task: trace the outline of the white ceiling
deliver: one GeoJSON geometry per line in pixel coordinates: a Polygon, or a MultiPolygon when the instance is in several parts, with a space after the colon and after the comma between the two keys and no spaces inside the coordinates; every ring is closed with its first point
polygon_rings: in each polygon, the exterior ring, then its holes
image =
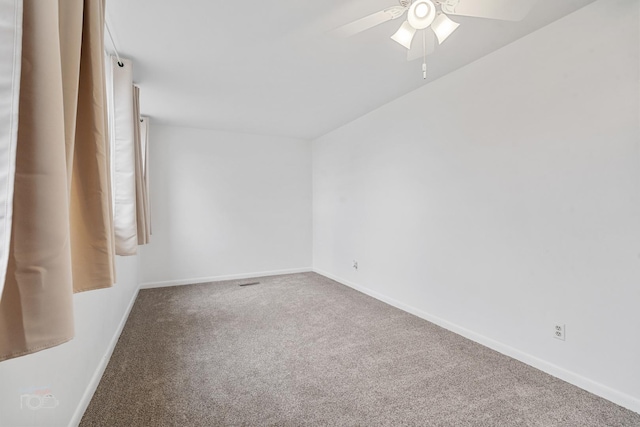
{"type": "Polygon", "coordinates": [[[314,2],[295,0],[225,2],[205,0],[107,0],[107,19],[120,54],[134,60],[134,79],[141,88],[142,112],[158,123],[252,133],[314,139],[388,102],[483,56],[594,1],[590,0],[539,0],[524,21],[512,22],[462,17],[454,18],[463,25],[427,59],[429,77],[423,81],[420,60],[407,62],[405,49],[388,38],[402,22],[399,18],[347,39],[338,39],[326,33],[333,28],[395,4],[397,0],[325,0],[314,2]]]}

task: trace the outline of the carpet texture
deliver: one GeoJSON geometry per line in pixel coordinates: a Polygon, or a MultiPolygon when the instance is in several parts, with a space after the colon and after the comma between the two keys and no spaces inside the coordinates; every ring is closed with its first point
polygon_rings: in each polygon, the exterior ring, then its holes
{"type": "Polygon", "coordinates": [[[304,425],[387,426],[640,426],[640,415],[625,409],[510,358],[319,275],[307,273],[238,281],[230,281],[141,291],[100,384],[82,420],[81,426],[299,426],[304,425]],[[242,287],[238,284],[257,281],[261,284],[242,287]]]}

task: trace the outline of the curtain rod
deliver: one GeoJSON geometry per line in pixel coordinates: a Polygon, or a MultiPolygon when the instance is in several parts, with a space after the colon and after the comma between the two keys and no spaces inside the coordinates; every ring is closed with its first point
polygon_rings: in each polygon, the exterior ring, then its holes
{"type": "Polygon", "coordinates": [[[113,38],[108,24],[106,20],[105,21],[105,27],[109,36],[118,62],[117,62],[120,67],[124,67],[124,63],[121,60],[115,43],[113,38]]]}

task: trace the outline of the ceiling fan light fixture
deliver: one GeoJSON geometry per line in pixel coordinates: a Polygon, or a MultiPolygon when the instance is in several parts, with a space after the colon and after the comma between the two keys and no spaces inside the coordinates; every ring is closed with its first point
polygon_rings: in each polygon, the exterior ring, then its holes
{"type": "Polygon", "coordinates": [[[418,30],[427,28],[434,20],[436,16],[436,8],[431,0],[417,0],[410,6],[407,17],[409,23],[413,28],[418,30]]]}
{"type": "Polygon", "coordinates": [[[395,33],[390,38],[406,48],[409,49],[411,48],[411,43],[415,34],[416,29],[410,25],[408,21],[405,21],[395,33]]]}
{"type": "Polygon", "coordinates": [[[458,28],[460,24],[453,21],[446,15],[443,12],[436,17],[431,25],[431,27],[435,33],[438,39],[439,44],[441,44],[458,28]]]}

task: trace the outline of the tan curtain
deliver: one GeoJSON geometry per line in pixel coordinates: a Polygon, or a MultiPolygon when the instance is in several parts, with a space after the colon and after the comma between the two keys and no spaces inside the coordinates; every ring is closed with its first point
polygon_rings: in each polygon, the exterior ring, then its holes
{"type": "Polygon", "coordinates": [[[145,170],[145,161],[146,159],[144,150],[146,145],[146,140],[143,144],[142,135],[142,126],[143,122],[140,113],[140,88],[135,85],[133,89],[134,95],[133,99],[134,111],[134,131],[135,155],[136,205],[137,231],[137,239],[138,245],[143,245],[149,243],[148,203],[145,170]]]}
{"type": "Polygon", "coordinates": [[[19,91],[21,64],[22,24],[22,0],[0,0],[0,298],[2,297],[9,254],[13,208],[13,197],[18,123],[19,91]]]}
{"type": "MultiPolygon", "coordinates": [[[[70,116],[76,116],[75,124],[69,124],[69,133],[75,136],[67,139],[67,158],[70,180],[70,209],[72,257],[74,292],[110,287],[114,282],[114,248],[109,185],[109,172],[106,97],[103,45],[104,33],[104,0],[84,0],[83,17],[82,24],[77,26],[82,30],[81,36],[82,44],[79,66],[79,78],[75,78],[77,88],[74,92],[76,101],[75,108],[70,107],[70,116]]],[[[65,82],[65,96],[67,87],[72,87],[65,82]]],[[[82,4],[82,0],[72,0],[82,4]]],[[[70,0],[65,0],[60,3],[66,3],[70,0]]]]}
{"type": "Polygon", "coordinates": [[[147,244],[150,240],[150,237],[152,233],[150,205],[149,178],[149,138],[150,118],[141,116],[140,121],[140,136],[142,147],[142,164],[143,170],[142,177],[144,181],[145,196],[146,240],[147,244]]]}
{"type": "Polygon", "coordinates": [[[22,65],[14,199],[14,216],[6,281],[0,306],[0,360],[33,352],[65,342],[73,337],[73,292],[112,285],[113,261],[109,203],[108,159],[105,123],[102,51],[102,30],[104,23],[104,3],[100,0],[64,0],[56,1],[24,0],[23,23],[22,65]]]}
{"type": "Polygon", "coordinates": [[[74,334],[72,296],[73,292],[69,238],[69,220],[61,66],[57,1],[24,0],[23,21],[22,67],[14,199],[14,216],[9,260],[3,296],[0,302],[0,360],[10,358],[56,345],[71,339],[74,334]]]}

